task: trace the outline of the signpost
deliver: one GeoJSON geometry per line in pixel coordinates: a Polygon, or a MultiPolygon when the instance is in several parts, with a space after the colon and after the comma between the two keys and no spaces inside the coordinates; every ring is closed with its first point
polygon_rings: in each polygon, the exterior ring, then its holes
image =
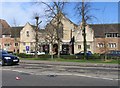
{"type": "Polygon", "coordinates": [[[26,50],[28,54],[29,48],[29,46],[26,46],[26,50]]]}

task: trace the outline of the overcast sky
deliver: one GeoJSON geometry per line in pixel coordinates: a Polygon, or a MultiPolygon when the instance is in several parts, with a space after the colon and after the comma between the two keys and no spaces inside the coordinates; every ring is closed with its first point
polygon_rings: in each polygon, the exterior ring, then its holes
{"type": "MultiPolygon", "coordinates": [[[[21,25],[23,26],[28,22],[32,23],[30,24],[35,24],[34,13],[38,12],[40,16],[40,20],[43,22],[40,24],[42,28],[46,25],[46,18],[42,16],[45,14],[45,10],[46,6],[39,4],[41,5],[35,5],[34,3],[24,2],[0,2],[0,13],[2,13],[2,15],[0,15],[0,18],[5,20],[11,25],[9,26],[14,26],[14,18],[16,22],[16,25],[21,25]]],[[[94,19],[89,23],[99,24],[97,23],[118,23],[118,3],[116,2],[93,2],[95,3],[91,3],[92,8],[98,9],[96,10],[91,11],[91,14],[95,16],[97,19],[98,20],[94,19]]],[[[70,3],[66,6],[65,11],[67,14],[66,16],[73,22],[76,24],[78,24],[78,20],[79,21],[77,16],[75,16],[74,5],[76,4],[72,2],[70,3]]]]}

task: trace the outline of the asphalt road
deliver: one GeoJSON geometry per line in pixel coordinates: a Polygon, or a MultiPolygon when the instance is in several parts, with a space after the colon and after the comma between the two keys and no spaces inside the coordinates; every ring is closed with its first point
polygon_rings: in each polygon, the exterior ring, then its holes
{"type": "MultiPolygon", "coordinates": [[[[110,86],[118,86],[118,76],[119,70],[116,66],[112,65],[108,66],[103,65],[97,66],[99,65],[84,65],[78,64],[74,65],[74,63],[65,63],[63,64],[59,63],[43,62],[38,63],[28,62],[26,63],[19,63],[19,65],[7,66],[0,67],[1,70],[0,71],[2,70],[1,74],[2,72],[2,85],[5,86],[110,86]],[[19,77],[20,79],[21,80],[16,80],[16,77],[19,77]]],[[[13,87],[16,88],[18,87],[13,87]]]]}
{"type": "Polygon", "coordinates": [[[17,72],[8,70],[3,70],[2,73],[2,86],[118,86],[118,82],[117,80],[113,80],[103,79],[97,78],[85,77],[81,76],[67,75],[52,75],[54,74],[50,75],[38,75],[21,72],[17,72]],[[18,80],[16,80],[16,76],[17,77],[21,78],[18,80]]]}
{"type": "Polygon", "coordinates": [[[119,69],[118,68],[104,67],[95,67],[91,66],[87,67],[88,66],[79,66],[69,65],[65,65],[61,64],[61,65],[46,63],[47,64],[41,63],[20,63],[19,65],[9,66],[4,66],[3,65],[2,70],[9,70],[18,72],[22,72],[36,75],[47,75],[51,74],[62,75],[68,75],[81,76],[95,78],[105,79],[112,80],[118,80],[118,74],[119,70],[118,72],[119,69]]]}

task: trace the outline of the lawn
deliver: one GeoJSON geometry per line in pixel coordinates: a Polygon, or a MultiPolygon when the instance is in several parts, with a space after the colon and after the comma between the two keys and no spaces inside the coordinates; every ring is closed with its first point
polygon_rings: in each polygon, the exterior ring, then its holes
{"type": "Polygon", "coordinates": [[[120,65],[120,60],[116,60],[110,59],[112,60],[108,60],[104,61],[106,60],[96,59],[85,60],[83,59],[70,59],[56,58],[53,59],[49,58],[21,58],[21,60],[40,60],[44,61],[42,60],[47,61],[56,61],[60,62],[58,61],[63,62],[72,62],[85,63],[100,63],[113,64],[118,64],[118,61],[120,65]]]}

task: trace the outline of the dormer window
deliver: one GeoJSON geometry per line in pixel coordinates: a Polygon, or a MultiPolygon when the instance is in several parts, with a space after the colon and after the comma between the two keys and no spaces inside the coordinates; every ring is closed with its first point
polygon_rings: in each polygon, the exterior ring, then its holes
{"type": "Polygon", "coordinates": [[[117,33],[107,33],[105,34],[106,38],[110,37],[108,38],[113,37],[111,38],[115,37],[118,37],[120,35],[117,33]]]}
{"type": "Polygon", "coordinates": [[[26,31],[26,34],[28,38],[29,36],[29,31],[26,31]]]}

